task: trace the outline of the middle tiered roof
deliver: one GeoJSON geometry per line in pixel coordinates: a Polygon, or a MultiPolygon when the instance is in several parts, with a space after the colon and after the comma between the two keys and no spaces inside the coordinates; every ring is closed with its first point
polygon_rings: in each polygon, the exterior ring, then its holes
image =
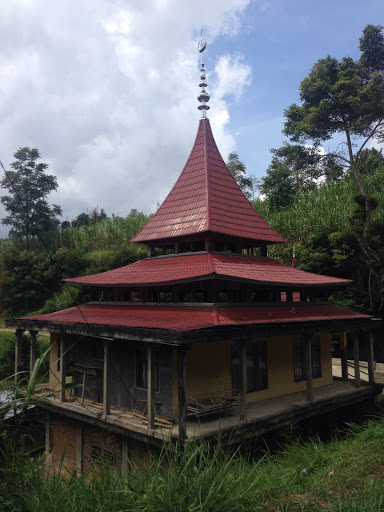
{"type": "Polygon", "coordinates": [[[250,241],[270,244],[284,242],[283,238],[274,230],[270,226],[252,206],[235,181],[222,158],[216,145],[208,119],[203,117],[200,121],[194,145],[187,162],[178,180],[156,213],[131,241],[138,243],[147,243],[206,233],[210,233],[250,240],[250,241]]]}

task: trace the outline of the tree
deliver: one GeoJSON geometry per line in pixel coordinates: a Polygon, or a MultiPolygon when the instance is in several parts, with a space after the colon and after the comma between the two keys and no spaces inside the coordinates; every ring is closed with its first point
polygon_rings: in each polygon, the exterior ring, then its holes
{"type": "Polygon", "coordinates": [[[317,147],[337,134],[344,134],[344,144],[337,146],[342,149],[319,157],[319,159],[332,158],[351,172],[357,184],[364,206],[362,219],[357,223],[356,217],[351,217],[349,221],[361,249],[366,258],[377,265],[381,262],[378,254],[369,244],[369,232],[374,202],[366,190],[358,164],[362,154],[368,143],[374,139],[378,142],[384,142],[384,39],[382,26],[367,25],[360,40],[361,58],[356,61],[349,57],[338,60],[329,55],[315,64],[307,77],[301,82],[300,89],[301,105],[294,104],[284,111],[286,120],[283,132],[294,142],[304,144],[309,140],[317,147]]]}
{"type": "Polygon", "coordinates": [[[247,177],[247,169],[245,164],[239,160],[238,154],[234,152],[229,154],[227,163],[226,164],[229,170],[234,178],[236,182],[240,187],[247,198],[252,199],[254,186],[252,178],[247,177]]]}
{"type": "Polygon", "coordinates": [[[73,227],[84,226],[88,226],[90,223],[90,218],[88,213],[82,212],[83,213],[79,214],[76,218],[72,220],[72,225],[73,227]]]}
{"type": "Polygon", "coordinates": [[[56,230],[59,224],[57,216],[63,214],[61,209],[57,204],[49,205],[46,198],[50,192],[56,190],[58,186],[56,176],[45,174],[48,164],[36,161],[41,157],[37,148],[21,147],[14,154],[15,161],[11,164],[12,170],[7,172],[0,183],[1,187],[9,191],[10,195],[2,196],[0,200],[9,214],[0,221],[5,225],[12,226],[9,233],[11,237],[19,237],[28,239],[40,232],[56,230]]]}

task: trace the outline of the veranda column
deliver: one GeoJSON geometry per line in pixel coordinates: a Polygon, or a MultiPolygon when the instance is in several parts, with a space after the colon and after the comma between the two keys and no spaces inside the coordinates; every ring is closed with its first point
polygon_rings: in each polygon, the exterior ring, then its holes
{"type": "Polygon", "coordinates": [[[186,367],[185,360],[186,352],[184,347],[179,347],[178,350],[178,409],[179,431],[179,439],[182,440],[186,439],[186,414],[185,391],[185,386],[186,380],[185,376],[186,372],[186,367]]]}
{"type": "Polygon", "coordinates": [[[373,336],[373,331],[371,330],[369,331],[368,350],[368,369],[369,383],[374,383],[375,381],[374,371],[375,369],[374,357],[373,336]]]}
{"type": "Polygon", "coordinates": [[[358,389],[359,388],[361,383],[360,382],[360,375],[359,354],[359,338],[357,332],[353,332],[353,343],[354,365],[354,369],[355,377],[354,375],[355,385],[358,389]]]}
{"type": "Polygon", "coordinates": [[[60,384],[59,399],[60,402],[65,402],[65,393],[66,381],[65,383],[66,369],[65,367],[66,359],[64,337],[63,333],[62,335],[61,333],[59,342],[60,344],[60,352],[59,350],[60,358],[59,381],[60,384]]]}
{"type": "Polygon", "coordinates": [[[15,362],[14,379],[15,383],[17,383],[19,379],[19,370],[21,365],[22,347],[22,337],[24,330],[20,329],[17,329],[15,335],[16,333],[15,348],[15,362]]]}
{"type": "Polygon", "coordinates": [[[109,353],[109,344],[105,339],[103,347],[104,351],[103,370],[103,412],[104,416],[110,415],[110,376],[109,353]]]}
{"type": "Polygon", "coordinates": [[[152,345],[148,343],[147,350],[147,399],[148,421],[148,429],[155,429],[155,376],[154,367],[155,369],[154,360],[154,353],[152,345]]]}
{"type": "Polygon", "coordinates": [[[305,347],[305,363],[306,385],[306,391],[307,401],[313,401],[313,395],[312,372],[312,354],[311,337],[306,335],[304,339],[305,347]]]}
{"type": "Polygon", "coordinates": [[[348,370],[347,349],[347,332],[345,331],[341,331],[340,334],[340,354],[341,362],[342,380],[348,381],[348,370]]]}
{"type": "Polygon", "coordinates": [[[36,359],[36,341],[37,331],[31,330],[30,331],[31,340],[30,351],[30,374],[32,374],[35,365],[36,359]]]}
{"type": "Polygon", "coordinates": [[[76,427],[76,456],[77,468],[79,472],[82,472],[83,468],[83,456],[84,434],[84,430],[83,425],[81,421],[78,421],[76,427]]]}
{"type": "Polygon", "coordinates": [[[240,419],[244,421],[247,417],[247,409],[246,405],[247,393],[247,345],[246,341],[241,341],[240,344],[240,419]]]}

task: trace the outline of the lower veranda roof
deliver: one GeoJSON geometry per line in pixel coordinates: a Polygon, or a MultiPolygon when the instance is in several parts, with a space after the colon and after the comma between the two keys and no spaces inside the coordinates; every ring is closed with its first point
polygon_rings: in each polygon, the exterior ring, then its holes
{"type": "Polygon", "coordinates": [[[88,276],[66,279],[64,280],[69,284],[106,287],[153,286],[217,277],[222,278],[229,278],[233,280],[243,280],[260,284],[278,284],[294,286],[335,286],[348,284],[349,280],[316,274],[297,269],[268,258],[214,253],[197,253],[193,254],[182,254],[165,257],[149,258],[109,271],[88,276]]]}
{"type": "Polygon", "coordinates": [[[306,322],[314,323],[324,321],[359,320],[369,320],[371,316],[339,307],[331,304],[308,303],[302,304],[279,304],[273,303],[266,305],[235,306],[212,304],[191,306],[173,305],[151,305],[145,304],[125,305],[99,304],[92,303],[52,313],[28,317],[20,319],[24,323],[33,322],[33,325],[42,328],[57,325],[64,326],[79,325],[137,328],[148,328],[182,332],[226,326],[267,325],[306,322]]]}

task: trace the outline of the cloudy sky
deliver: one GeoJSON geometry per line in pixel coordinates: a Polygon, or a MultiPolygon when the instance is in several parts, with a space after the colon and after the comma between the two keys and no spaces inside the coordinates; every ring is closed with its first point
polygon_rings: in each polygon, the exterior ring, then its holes
{"type": "Polygon", "coordinates": [[[63,219],[71,220],[82,211],[104,208],[108,214],[126,216],[132,208],[153,214],[157,203],[162,201],[180,173],[192,147],[200,115],[196,97],[199,92],[199,56],[196,49],[202,27],[208,46],[204,54],[208,81],[208,90],[211,95],[209,116],[217,143],[225,160],[230,151],[237,151],[253,176],[263,176],[270,161],[269,149],[282,145],[283,110],[298,99],[298,86],[316,60],[330,54],[338,58],[348,55],[358,58],[358,40],[365,25],[384,23],[384,0],[325,0],[321,2],[294,0],[2,0],[0,23],[0,159],[7,168],[17,147],[25,146],[38,148],[51,173],[57,176],[60,188],[49,199],[63,207],[63,219]]]}

